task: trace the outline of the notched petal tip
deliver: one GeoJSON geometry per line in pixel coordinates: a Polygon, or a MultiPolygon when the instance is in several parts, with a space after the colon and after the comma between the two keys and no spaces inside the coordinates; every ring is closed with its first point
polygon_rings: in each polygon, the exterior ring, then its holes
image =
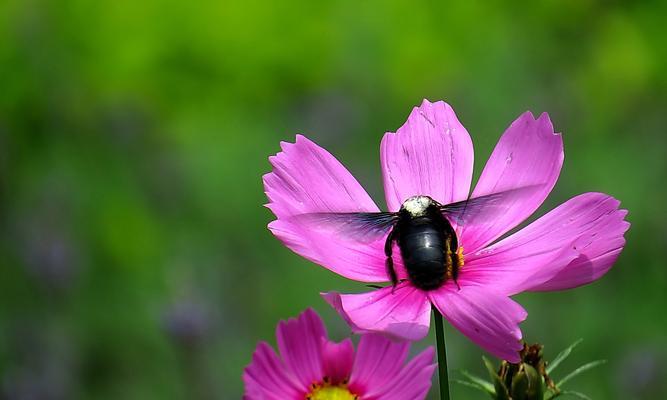
{"type": "Polygon", "coordinates": [[[537,135],[548,139],[552,136],[562,137],[561,133],[555,131],[554,126],[549,114],[547,112],[543,112],[536,118],[532,111],[526,111],[514,120],[510,126],[510,127],[527,129],[526,134],[531,132],[537,135]]]}
{"type": "MultiPolygon", "coordinates": [[[[273,155],[269,156],[269,160],[273,166],[275,161],[290,155],[288,154],[297,147],[303,145],[310,146],[308,145],[318,146],[315,143],[306,137],[300,134],[296,134],[293,141],[280,141],[279,143],[280,151],[273,155]]],[[[272,173],[268,173],[264,175],[269,175],[272,173]]]]}
{"type": "Polygon", "coordinates": [[[279,322],[276,331],[276,335],[279,336],[291,335],[297,337],[313,336],[314,337],[327,337],[326,329],[321,318],[313,309],[309,307],[297,316],[279,322]]]}
{"type": "Polygon", "coordinates": [[[544,113],[541,113],[537,120],[537,122],[541,124],[544,128],[543,133],[544,131],[546,135],[550,132],[551,135],[559,136],[563,136],[560,132],[556,132],[552,121],[548,113],[546,112],[542,112],[544,113]]]}
{"type": "Polygon", "coordinates": [[[469,192],[472,175],[473,154],[472,141],[466,130],[459,121],[452,108],[444,102],[440,101],[433,103],[425,99],[419,107],[414,107],[404,124],[394,132],[386,132],[381,143],[381,161],[387,206],[390,211],[397,211],[407,198],[416,195],[427,195],[444,204],[465,199],[469,192]]]}
{"type": "Polygon", "coordinates": [[[269,201],[268,207],[278,219],[269,224],[269,230],[293,251],[306,258],[348,278],[372,282],[386,281],[385,257],[380,246],[376,252],[365,243],[360,243],[340,238],[330,239],[326,232],[315,231],[312,227],[291,218],[296,215],[312,213],[347,212],[379,212],[378,208],[370,197],[348,170],[331,154],[302,135],[296,135],[295,143],[281,142],[282,151],[269,158],[274,170],[263,177],[265,192],[269,201]]]}
{"type": "Polygon", "coordinates": [[[305,321],[308,320],[312,321],[316,321],[323,326],[323,323],[321,318],[315,311],[312,307],[307,307],[297,318],[297,320],[305,321]]]}
{"type": "Polygon", "coordinates": [[[527,111],[518,117],[504,132],[485,166],[471,197],[477,197],[501,191],[533,186],[541,189],[535,191],[527,192],[521,196],[515,196],[499,208],[498,216],[485,216],[484,221],[473,221],[463,228],[460,239],[467,251],[476,252],[494,241],[511,229],[517,226],[533,213],[544,201],[557,181],[564,158],[562,135],[554,134],[553,125],[545,112],[536,120],[531,112],[527,111]]]}
{"type": "Polygon", "coordinates": [[[290,148],[296,144],[296,140],[298,137],[298,135],[294,142],[284,141],[280,141],[279,145],[282,151],[276,154],[278,155],[288,152],[290,148]]]}
{"type": "Polygon", "coordinates": [[[520,114],[513,123],[515,122],[519,122],[530,123],[536,120],[532,111],[528,110],[526,110],[526,111],[520,114]]]}
{"type": "MultiPolygon", "coordinates": [[[[421,103],[420,107],[429,106],[435,104],[432,102],[428,99],[424,98],[421,103]]],[[[435,103],[440,103],[444,101],[442,101],[436,101],[435,103]]],[[[413,109],[419,108],[417,107],[413,107],[413,109]]]]}
{"type": "Polygon", "coordinates": [[[453,108],[446,101],[442,100],[431,101],[430,99],[424,98],[421,103],[420,106],[416,106],[412,108],[415,109],[426,107],[443,107],[451,110],[453,108]]]}
{"type": "Polygon", "coordinates": [[[317,146],[317,144],[305,136],[301,134],[296,134],[293,141],[280,141],[279,144],[282,151],[276,154],[276,156],[280,155],[280,154],[289,152],[296,146],[307,145],[305,146],[312,145],[317,146]]]}

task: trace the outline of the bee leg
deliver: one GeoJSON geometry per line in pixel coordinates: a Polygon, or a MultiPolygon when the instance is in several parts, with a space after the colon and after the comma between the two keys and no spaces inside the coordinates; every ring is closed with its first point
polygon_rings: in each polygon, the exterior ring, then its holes
{"type": "Polygon", "coordinates": [[[377,289],[382,289],[383,287],[379,285],[376,285],[370,284],[365,286],[368,286],[366,287],[377,289]]]}
{"type": "Polygon", "coordinates": [[[392,249],[394,238],[395,240],[395,230],[389,234],[385,243],[385,247],[384,251],[387,258],[385,264],[388,276],[389,276],[393,287],[392,294],[398,284],[398,280],[396,272],[393,266],[392,249]]]}
{"type": "Polygon", "coordinates": [[[392,294],[393,294],[399,282],[398,281],[397,275],[394,269],[392,257],[388,257],[386,260],[386,268],[391,280],[392,284],[392,294]]]}

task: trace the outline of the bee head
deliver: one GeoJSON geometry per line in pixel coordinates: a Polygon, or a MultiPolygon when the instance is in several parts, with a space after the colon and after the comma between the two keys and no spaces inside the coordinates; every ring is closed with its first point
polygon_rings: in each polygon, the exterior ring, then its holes
{"type": "Polygon", "coordinates": [[[414,196],[409,198],[402,204],[401,209],[404,210],[413,217],[425,215],[428,208],[435,203],[433,199],[427,196],[414,196]]]}

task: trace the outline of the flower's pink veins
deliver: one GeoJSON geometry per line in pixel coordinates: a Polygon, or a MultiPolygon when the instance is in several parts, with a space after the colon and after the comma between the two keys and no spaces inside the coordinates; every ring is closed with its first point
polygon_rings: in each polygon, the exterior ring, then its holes
{"type": "Polygon", "coordinates": [[[303,397],[306,393],[304,387],[298,382],[296,377],[292,374],[291,369],[287,368],[267,343],[260,342],[253,356],[251,364],[244,370],[243,379],[246,384],[246,393],[251,399],[264,398],[264,396],[258,397],[252,396],[253,392],[260,392],[272,399],[280,400],[303,397]]]}
{"type": "Polygon", "coordinates": [[[299,318],[280,322],[276,330],[276,335],[280,354],[286,365],[296,376],[300,384],[304,387],[308,387],[314,382],[321,382],[323,377],[322,342],[320,341],[328,336],[321,320],[313,310],[308,309],[299,318]]]}
{"type": "Polygon", "coordinates": [[[374,390],[377,391],[386,386],[401,370],[407,358],[410,345],[405,341],[393,341],[381,335],[370,334],[366,334],[361,336],[358,347],[356,357],[350,378],[350,389],[355,392],[370,395],[374,390]]]}
{"type": "Polygon", "coordinates": [[[424,100],[421,106],[414,108],[405,124],[394,133],[387,132],[382,139],[380,153],[386,200],[389,211],[397,211],[407,198],[417,195],[427,195],[443,204],[465,199],[469,194],[473,163],[473,149],[472,142],[468,133],[458,120],[452,108],[447,104],[441,101],[434,103],[424,100]]]}
{"type": "Polygon", "coordinates": [[[393,400],[420,399],[425,397],[431,385],[431,381],[429,378],[433,373],[436,367],[433,362],[435,352],[433,348],[428,348],[412,360],[396,374],[390,378],[384,386],[374,386],[372,390],[367,393],[364,398],[383,400],[393,400]]]}
{"type": "Polygon", "coordinates": [[[354,348],[352,341],[348,338],[339,343],[332,342],[322,337],[322,349],[323,371],[329,382],[340,383],[346,380],[350,377],[355,356],[354,348]]]}
{"type": "Polygon", "coordinates": [[[426,350],[412,361],[401,373],[395,381],[394,385],[386,390],[386,395],[382,397],[382,400],[391,400],[414,399],[422,398],[426,396],[431,386],[431,380],[427,378],[432,375],[437,366],[433,361],[435,350],[432,348],[426,350]]]}

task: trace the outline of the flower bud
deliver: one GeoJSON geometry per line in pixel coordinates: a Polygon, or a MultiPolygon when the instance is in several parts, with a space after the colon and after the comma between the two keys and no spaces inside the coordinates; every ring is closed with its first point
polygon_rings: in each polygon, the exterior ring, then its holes
{"type": "Polygon", "coordinates": [[[500,368],[496,370],[492,362],[487,357],[482,357],[491,378],[491,383],[465,371],[461,372],[468,380],[458,382],[486,393],[496,400],[539,400],[552,399],[562,394],[568,394],[582,398],[588,398],[582,393],[570,390],[562,391],[562,386],[568,381],[581,373],[603,364],[605,360],[592,361],[581,366],[564,377],[556,384],[549,376],[570,354],[581,341],[580,339],[561,352],[547,365],[543,358],[543,346],[539,344],[527,345],[526,343],[520,353],[520,362],[516,364],[505,361],[501,362],[500,368]]]}
{"type": "Polygon", "coordinates": [[[496,372],[490,363],[487,363],[487,368],[491,374],[493,381],[495,390],[494,399],[499,400],[543,400],[544,396],[545,384],[550,385],[551,381],[546,374],[545,365],[542,355],[542,350],[543,346],[539,344],[528,345],[524,343],[524,347],[520,353],[521,359],[520,363],[514,364],[506,361],[502,361],[500,367],[496,372]]]}
{"type": "Polygon", "coordinates": [[[519,366],[518,372],[514,376],[512,379],[510,393],[513,400],[543,400],[543,384],[542,377],[532,365],[522,362],[519,366]]]}

